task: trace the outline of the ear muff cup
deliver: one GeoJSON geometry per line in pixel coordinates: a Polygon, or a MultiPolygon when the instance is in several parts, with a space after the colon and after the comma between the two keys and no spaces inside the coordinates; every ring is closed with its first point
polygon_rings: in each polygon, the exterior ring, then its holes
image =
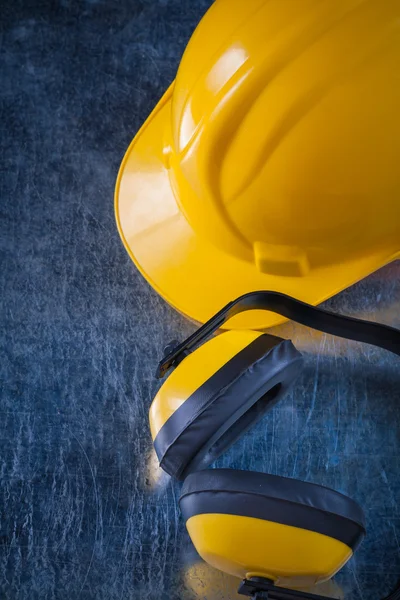
{"type": "Polygon", "coordinates": [[[362,508],[350,498],[329,488],[312,483],[258,472],[224,469],[211,469],[191,474],[185,479],[180,498],[180,504],[185,520],[196,514],[207,513],[216,513],[238,515],[267,520],[312,531],[338,539],[355,551],[365,533],[365,520],[362,508]]]}
{"type": "Polygon", "coordinates": [[[328,579],[343,566],[358,546],[365,534],[365,519],[362,509],[357,503],[342,494],[325,487],[297,480],[261,473],[222,469],[213,469],[190,474],[183,485],[180,501],[180,506],[189,532],[199,554],[210,564],[240,577],[259,575],[268,577],[280,583],[314,584],[328,579]]]}
{"type": "Polygon", "coordinates": [[[227,332],[209,341],[183,360],[164,384],[152,407],[150,415],[155,414],[163,401],[171,405],[181,392],[182,381],[190,379],[191,375],[207,369],[207,352],[215,350],[219,343],[221,351],[225,342],[237,342],[239,336],[248,336],[250,341],[224,363],[193,391],[172,413],[159,430],[153,424],[155,449],[162,468],[174,478],[183,479],[190,473],[207,467],[232,444],[288,391],[301,369],[303,358],[290,341],[257,332],[227,332]]]}

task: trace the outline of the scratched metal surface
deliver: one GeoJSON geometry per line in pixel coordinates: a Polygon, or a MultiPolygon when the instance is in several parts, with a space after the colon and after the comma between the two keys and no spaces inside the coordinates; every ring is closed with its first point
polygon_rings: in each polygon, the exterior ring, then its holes
{"type": "MultiPolygon", "coordinates": [[[[154,460],[146,414],[157,386],[153,375],[161,350],[170,339],[186,337],[195,327],[165,304],[140,277],[119,242],[113,215],[113,187],[119,163],[131,138],[172,78],[185,43],[209,1],[176,0],[2,1],[1,65],[2,147],[0,300],[1,304],[0,503],[0,598],[13,599],[225,600],[235,597],[236,582],[201,563],[190,543],[177,508],[179,486],[160,473],[154,460]]],[[[392,588],[400,574],[399,453],[400,412],[399,369],[395,358],[384,351],[334,339],[286,323],[278,332],[291,337],[306,356],[305,371],[295,390],[218,462],[218,466],[260,470],[322,483],[349,494],[366,508],[369,535],[354,559],[336,579],[336,595],[351,600],[377,600],[392,588]]],[[[400,326],[400,268],[398,264],[386,268],[327,303],[345,313],[400,326]]]]}

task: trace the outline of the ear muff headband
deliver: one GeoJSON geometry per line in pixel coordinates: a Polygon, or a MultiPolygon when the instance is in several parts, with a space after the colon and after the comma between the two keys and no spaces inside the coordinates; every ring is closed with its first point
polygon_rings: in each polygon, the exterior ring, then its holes
{"type": "Polygon", "coordinates": [[[322,332],[357,341],[371,344],[400,355],[400,330],[384,325],[341,315],[307,304],[284,294],[270,291],[259,291],[245,294],[227,305],[193,334],[167,354],[159,364],[156,375],[159,378],[163,377],[169,369],[177,365],[186,355],[230,319],[240,313],[250,310],[269,310],[301,324],[322,332]]]}

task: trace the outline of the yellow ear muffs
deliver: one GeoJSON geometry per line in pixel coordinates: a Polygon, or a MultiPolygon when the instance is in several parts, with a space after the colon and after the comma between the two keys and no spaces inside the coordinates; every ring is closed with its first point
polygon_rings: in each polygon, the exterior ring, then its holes
{"type": "MultiPolygon", "coordinates": [[[[157,377],[163,377],[170,369],[174,369],[159,391],[150,409],[150,425],[156,451],[163,470],[180,479],[185,478],[180,504],[190,536],[198,552],[207,563],[229,574],[244,578],[238,592],[255,600],[324,600],[322,596],[307,592],[303,589],[329,580],[350,558],[365,534],[363,511],[354,501],[330,489],[309,483],[265,474],[230,470],[203,470],[226,449],[288,390],[301,368],[302,358],[290,341],[252,331],[230,331],[204,342],[235,315],[248,310],[270,310],[316,330],[374,345],[400,355],[400,331],[387,326],[335,314],[320,308],[316,308],[277,292],[260,291],[247,294],[231,302],[184,341],[168,347],[157,369],[157,377]]],[[[399,587],[384,600],[400,600],[399,587]]]]}
{"type": "Polygon", "coordinates": [[[331,489],[310,483],[261,473],[222,469],[202,471],[189,475],[184,483],[180,500],[180,505],[188,531],[197,551],[206,562],[219,569],[235,576],[248,579],[258,577],[268,579],[279,585],[304,587],[328,580],[346,563],[360,543],[365,534],[364,514],[360,506],[349,498],[331,489]]]}
{"type": "Polygon", "coordinates": [[[184,358],[164,383],[153,402],[150,411],[150,424],[156,452],[162,468],[172,476],[183,480],[190,472],[207,467],[286,393],[301,369],[302,357],[290,341],[273,336],[251,331],[229,331],[211,339],[184,358]]]}

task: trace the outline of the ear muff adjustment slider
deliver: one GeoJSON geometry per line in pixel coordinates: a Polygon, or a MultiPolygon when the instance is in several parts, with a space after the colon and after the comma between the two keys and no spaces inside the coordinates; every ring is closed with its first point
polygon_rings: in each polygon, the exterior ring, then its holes
{"type": "Polygon", "coordinates": [[[183,342],[168,352],[160,362],[157,369],[156,377],[161,378],[184,358],[186,352],[190,352],[231,318],[243,312],[251,310],[265,310],[273,312],[313,329],[340,337],[374,345],[400,355],[400,331],[385,325],[336,314],[330,311],[310,305],[292,297],[281,293],[270,291],[256,291],[244,295],[229,303],[214,316],[183,342]]]}

